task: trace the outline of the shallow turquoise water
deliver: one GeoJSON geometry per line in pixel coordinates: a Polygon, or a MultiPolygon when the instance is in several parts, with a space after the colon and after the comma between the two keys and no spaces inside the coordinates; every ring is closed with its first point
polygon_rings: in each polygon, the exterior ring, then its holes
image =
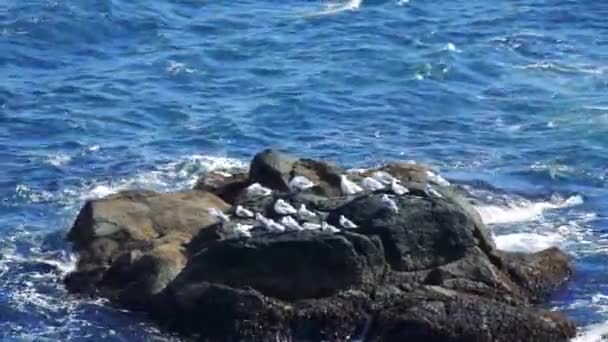
{"type": "Polygon", "coordinates": [[[190,187],[197,175],[211,168],[244,164],[261,148],[278,147],[295,154],[331,159],[347,167],[366,167],[390,160],[402,159],[431,164],[454,182],[466,184],[481,202],[479,208],[503,248],[529,251],[557,244],[574,255],[577,274],[570,287],[557,295],[548,306],[567,311],[580,323],[583,341],[598,341],[608,319],[608,231],[607,178],[608,152],[608,2],[583,0],[579,1],[530,0],[499,3],[483,0],[441,2],[364,0],[360,5],[345,2],[246,0],[228,2],[89,0],[5,0],[0,3],[0,255],[0,337],[5,340],[60,339],[132,340],[171,339],[138,316],[113,309],[101,302],[69,298],[61,286],[61,276],[73,266],[73,256],[62,238],[84,200],[128,188],[151,188],[167,191],[190,187]]]}

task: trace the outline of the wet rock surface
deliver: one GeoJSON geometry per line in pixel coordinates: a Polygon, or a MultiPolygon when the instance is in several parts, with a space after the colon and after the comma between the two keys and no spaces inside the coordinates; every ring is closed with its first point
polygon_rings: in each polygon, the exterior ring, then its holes
{"type": "Polygon", "coordinates": [[[269,149],[255,156],[248,173],[211,172],[199,181],[195,190],[169,194],[133,190],[86,203],[68,236],[79,256],[78,269],[66,278],[66,287],[73,292],[107,297],[119,305],[148,312],[161,326],[208,341],[265,341],[269,340],[326,341],[362,340],[369,341],[568,341],[577,329],[567,317],[535,307],[567,282],[572,273],[569,257],[555,247],[533,254],[512,253],[496,250],[490,234],[472,206],[445,181],[423,166],[396,162],[372,171],[348,172],[334,165],[308,159],[298,159],[269,149]],[[343,174],[356,185],[377,184],[365,177],[375,178],[383,186],[356,190],[344,186],[343,174]],[[386,173],[409,191],[399,195],[386,179],[386,173]],[[296,176],[313,182],[310,186],[293,185],[296,176]]]}

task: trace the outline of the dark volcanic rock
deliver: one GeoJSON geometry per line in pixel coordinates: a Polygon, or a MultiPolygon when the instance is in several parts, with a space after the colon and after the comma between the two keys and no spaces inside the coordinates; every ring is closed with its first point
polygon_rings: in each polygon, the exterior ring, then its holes
{"type": "Polygon", "coordinates": [[[339,291],[374,284],[384,270],[384,258],[377,246],[364,236],[353,234],[332,234],[305,231],[255,237],[246,241],[234,240],[218,243],[203,250],[192,258],[189,267],[176,279],[175,283],[194,283],[202,281],[225,284],[234,287],[251,287],[266,295],[282,299],[298,299],[328,296],[339,291]]]}
{"type": "Polygon", "coordinates": [[[449,262],[463,257],[467,251],[478,244],[473,233],[476,228],[473,220],[457,206],[445,200],[402,196],[393,198],[400,211],[394,214],[382,201],[379,195],[371,195],[356,199],[333,212],[328,219],[331,223],[338,223],[340,214],[346,216],[361,227],[356,231],[366,235],[377,235],[382,241],[387,256],[387,260],[395,270],[404,271],[417,271],[439,266],[449,262]]]}
{"type": "Polygon", "coordinates": [[[251,183],[257,182],[264,186],[280,191],[285,192],[290,191],[288,186],[291,176],[291,171],[296,160],[285,154],[275,150],[265,150],[255,156],[251,164],[250,169],[249,176],[251,183]]]}
{"type": "MultiPolygon", "coordinates": [[[[199,180],[197,190],[165,195],[147,191],[127,192],[88,202],[82,210],[68,236],[79,256],[78,269],[66,278],[66,286],[72,292],[95,293],[127,307],[145,311],[165,327],[208,341],[257,341],[280,340],[313,341],[341,341],[361,339],[368,341],[540,341],[568,341],[575,333],[575,327],[564,315],[534,307],[570,278],[572,270],[569,258],[556,247],[532,254],[510,253],[497,250],[489,232],[476,211],[457,188],[439,180],[425,166],[403,163],[392,163],[380,168],[398,178],[411,192],[397,197],[388,189],[342,197],[339,178],[345,171],[331,164],[307,159],[296,159],[274,150],[265,150],[254,158],[249,173],[231,175],[212,171],[199,180]],[[308,223],[327,222],[339,228],[341,216],[345,216],[359,227],[334,233],[313,230],[270,233],[252,218],[235,217],[237,204],[277,221],[284,217],[273,209],[278,198],[297,208],[303,204],[318,215],[308,223]],[[240,225],[255,226],[252,237],[219,238],[240,225]],[[303,176],[316,183],[315,187],[302,191],[288,188],[294,176],[303,176]],[[271,195],[254,198],[244,188],[256,182],[274,190],[271,195]],[[219,223],[207,213],[212,206],[231,216],[230,222],[219,223]],[[381,198],[389,195],[399,210],[392,211],[381,198]]],[[[355,183],[377,170],[347,175],[355,183]]]]}
{"type": "Polygon", "coordinates": [[[228,203],[233,204],[238,196],[246,187],[250,185],[248,175],[245,173],[241,173],[229,174],[225,172],[212,171],[199,179],[193,189],[212,193],[228,203]]]}

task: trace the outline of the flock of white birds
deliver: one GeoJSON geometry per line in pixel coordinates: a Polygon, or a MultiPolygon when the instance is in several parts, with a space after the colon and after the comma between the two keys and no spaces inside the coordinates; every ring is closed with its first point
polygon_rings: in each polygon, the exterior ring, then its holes
{"type": "MultiPolygon", "coordinates": [[[[339,218],[340,229],[324,221],[319,224],[310,221],[318,221],[318,214],[310,210],[303,204],[296,208],[282,198],[275,200],[273,207],[274,212],[283,218],[278,222],[259,213],[255,213],[239,204],[233,213],[237,218],[255,219],[255,225],[239,223],[228,225],[231,217],[216,208],[210,208],[209,213],[220,225],[218,232],[222,238],[251,237],[253,227],[261,227],[270,232],[318,230],[335,234],[343,229],[354,229],[359,226],[341,214],[339,218]]],[[[389,189],[394,195],[383,194],[380,201],[391,211],[398,212],[399,208],[396,202],[391,198],[395,195],[401,196],[410,193],[408,189],[399,183],[401,182],[386,171],[375,171],[370,177],[366,177],[362,180],[360,185],[348,179],[346,175],[341,175],[340,187],[343,195],[350,196],[366,191],[376,191],[389,189]]],[[[314,182],[303,176],[295,176],[290,181],[288,185],[292,191],[304,191],[315,186],[314,182]]],[[[246,189],[246,194],[251,198],[258,198],[272,195],[273,191],[255,182],[246,189]]],[[[450,185],[447,181],[428,170],[427,177],[432,181],[441,185],[450,185]]],[[[427,193],[436,197],[442,197],[438,191],[428,185],[427,193]]]]}

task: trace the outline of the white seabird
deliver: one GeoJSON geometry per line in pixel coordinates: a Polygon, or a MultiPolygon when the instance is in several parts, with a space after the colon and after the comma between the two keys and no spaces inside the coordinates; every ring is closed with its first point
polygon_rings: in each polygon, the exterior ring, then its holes
{"type": "Polygon", "coordinates": [[[384,194],[383,196],[382,194],[381,200],[386,206],[387,208],[396,213],[400,210],[399,209],[395,201],[391,199],[388,195],[384,194]]]}
{"type": "Polygon", "coordinates": [[[425,193],[430,196],[433,197],[444,198],[444,196],[437,190],[431,186],[429,185],[427,185],[425,189],[425,193]]]}
{"type": "Polygon", "coordinates": [[[449,182],[439,175],[429,170],[427,170],[426,173],[428,179],[442,186],[447,186],[451,185],[449,182]]]}
{"type": "Polygon", "coordinates": [[[343,215],[342,214],[339,218],[339,222],[342,227],[348,229],[353,229],[358,227],[355,223],[348,219],[343,215]]]}
{"type": "Polygon", "coordinates": [[[401,196],[407,193],[409,193],[409,189],[408,189],[400,184],[398,180],[394,179],[393,180],[391,183],[391,191],[397,195],[401,196]]]}
{"type": "Polygon", "coordinates": [[[250,238],[252,237],[251,230],[254,227],[251,225],[249,225],[238,223],[234,226],[233,230],[236,237],[243,237],[250,238]]]}
{"type": "Polygon", "coordinates": [[[303,176],[294,176],[296,177],[292,178],[288,185],[291,190],[296,190],[301,191],[314,187],[315,185],[312,181],[307,178],[303,176]]]}
{"type": "Polygon", "coordinates": [[[274,210],[277,214],[282,215],[290,215],[295,214],[298,212],[297,211],[293,206],[282,199],[278,199],[275,203],[273,207],[274,210]]]}
{"type": "Polygon", "coordinates": [[[285,230],[285,226],[281,225],[283,224],[278,223],[271,219],[268,219],[267,226],[266,224],[265,228],[272,232],[284,232],[285,230]]]}
{"type": "Polygon", "coordinates": [[[256,213],[255,216],[256,222],[261,225],[265,227],[270,223],[269,219],[264,216],[260,213],[256,213]]]}
{"type": "Polygon", "coordinates": [[[383,171],[374,171],[371,177],[385,184],[390,184],[397,179],[390,174],[390,173],[383,171]]]}
{"type": "Polygon", "coordinates": [[[293,217],[289,216],[286,216],[281,219],[280,223],[288,229],[290,230],[299,231],[304,229],[293,217]]]}
{"type": "Polygon", "coordinates": [[[341,181],[340,185],[342,193],[345,195],[353,195],[357,193],[362,192],[363,190],[360,186],[349,180],[345,175],[341,175],[341,181]]]}
{"type": "Polygon", "coordinates": [[[246,218],[252,218],[254,217],[254,213],[240,205],[239,204],[236,208],[235,213],[237,217],[246,218]]]}
{"type": "Polygon", "coordinates": [[[252,183],[246,190],[248,195],[250,195],[256,197],[264,197],[269,195],[272,194],[272,190],[268,188],[264,187],[258,183],[252,183]]]}
{"type": "Polygon", "coordinates": [[[325,232],[335,233],[340,232],[340,229],[337,228],[331,225],[330,225],[326,222],[322,222],[321,226],[321,230],[325,232]]]}
{"type": "Polygon", "coordinates": [[[297,216],[300,220],[307,221],[317,217],[317,214],[311,211],[306,208],[305,204],[301,204],[297,212],[297,216]]]}
{"type": "Polygon", "coordinates": [[[222,224],[230,222],[230,218],[225,214],[223,212],[216,208],[209,208],[208,211],[209,215],[210,215],[220,223],[222,224]]]}
{"type": "Polygon", "coordinates": [[[306,230],[319,230],[323,227],[319,224],[312,223],[308,222],[306,222],[302,224],[302,227],[306,230]]]}
{"type": "Polygon", "coordinates": [[[381,182],[371,177],[367,177],[363,179],[362,183],[361,183],[363,188],[369,191],[375,191],[384,189],[385,185],[381,182]]]}

